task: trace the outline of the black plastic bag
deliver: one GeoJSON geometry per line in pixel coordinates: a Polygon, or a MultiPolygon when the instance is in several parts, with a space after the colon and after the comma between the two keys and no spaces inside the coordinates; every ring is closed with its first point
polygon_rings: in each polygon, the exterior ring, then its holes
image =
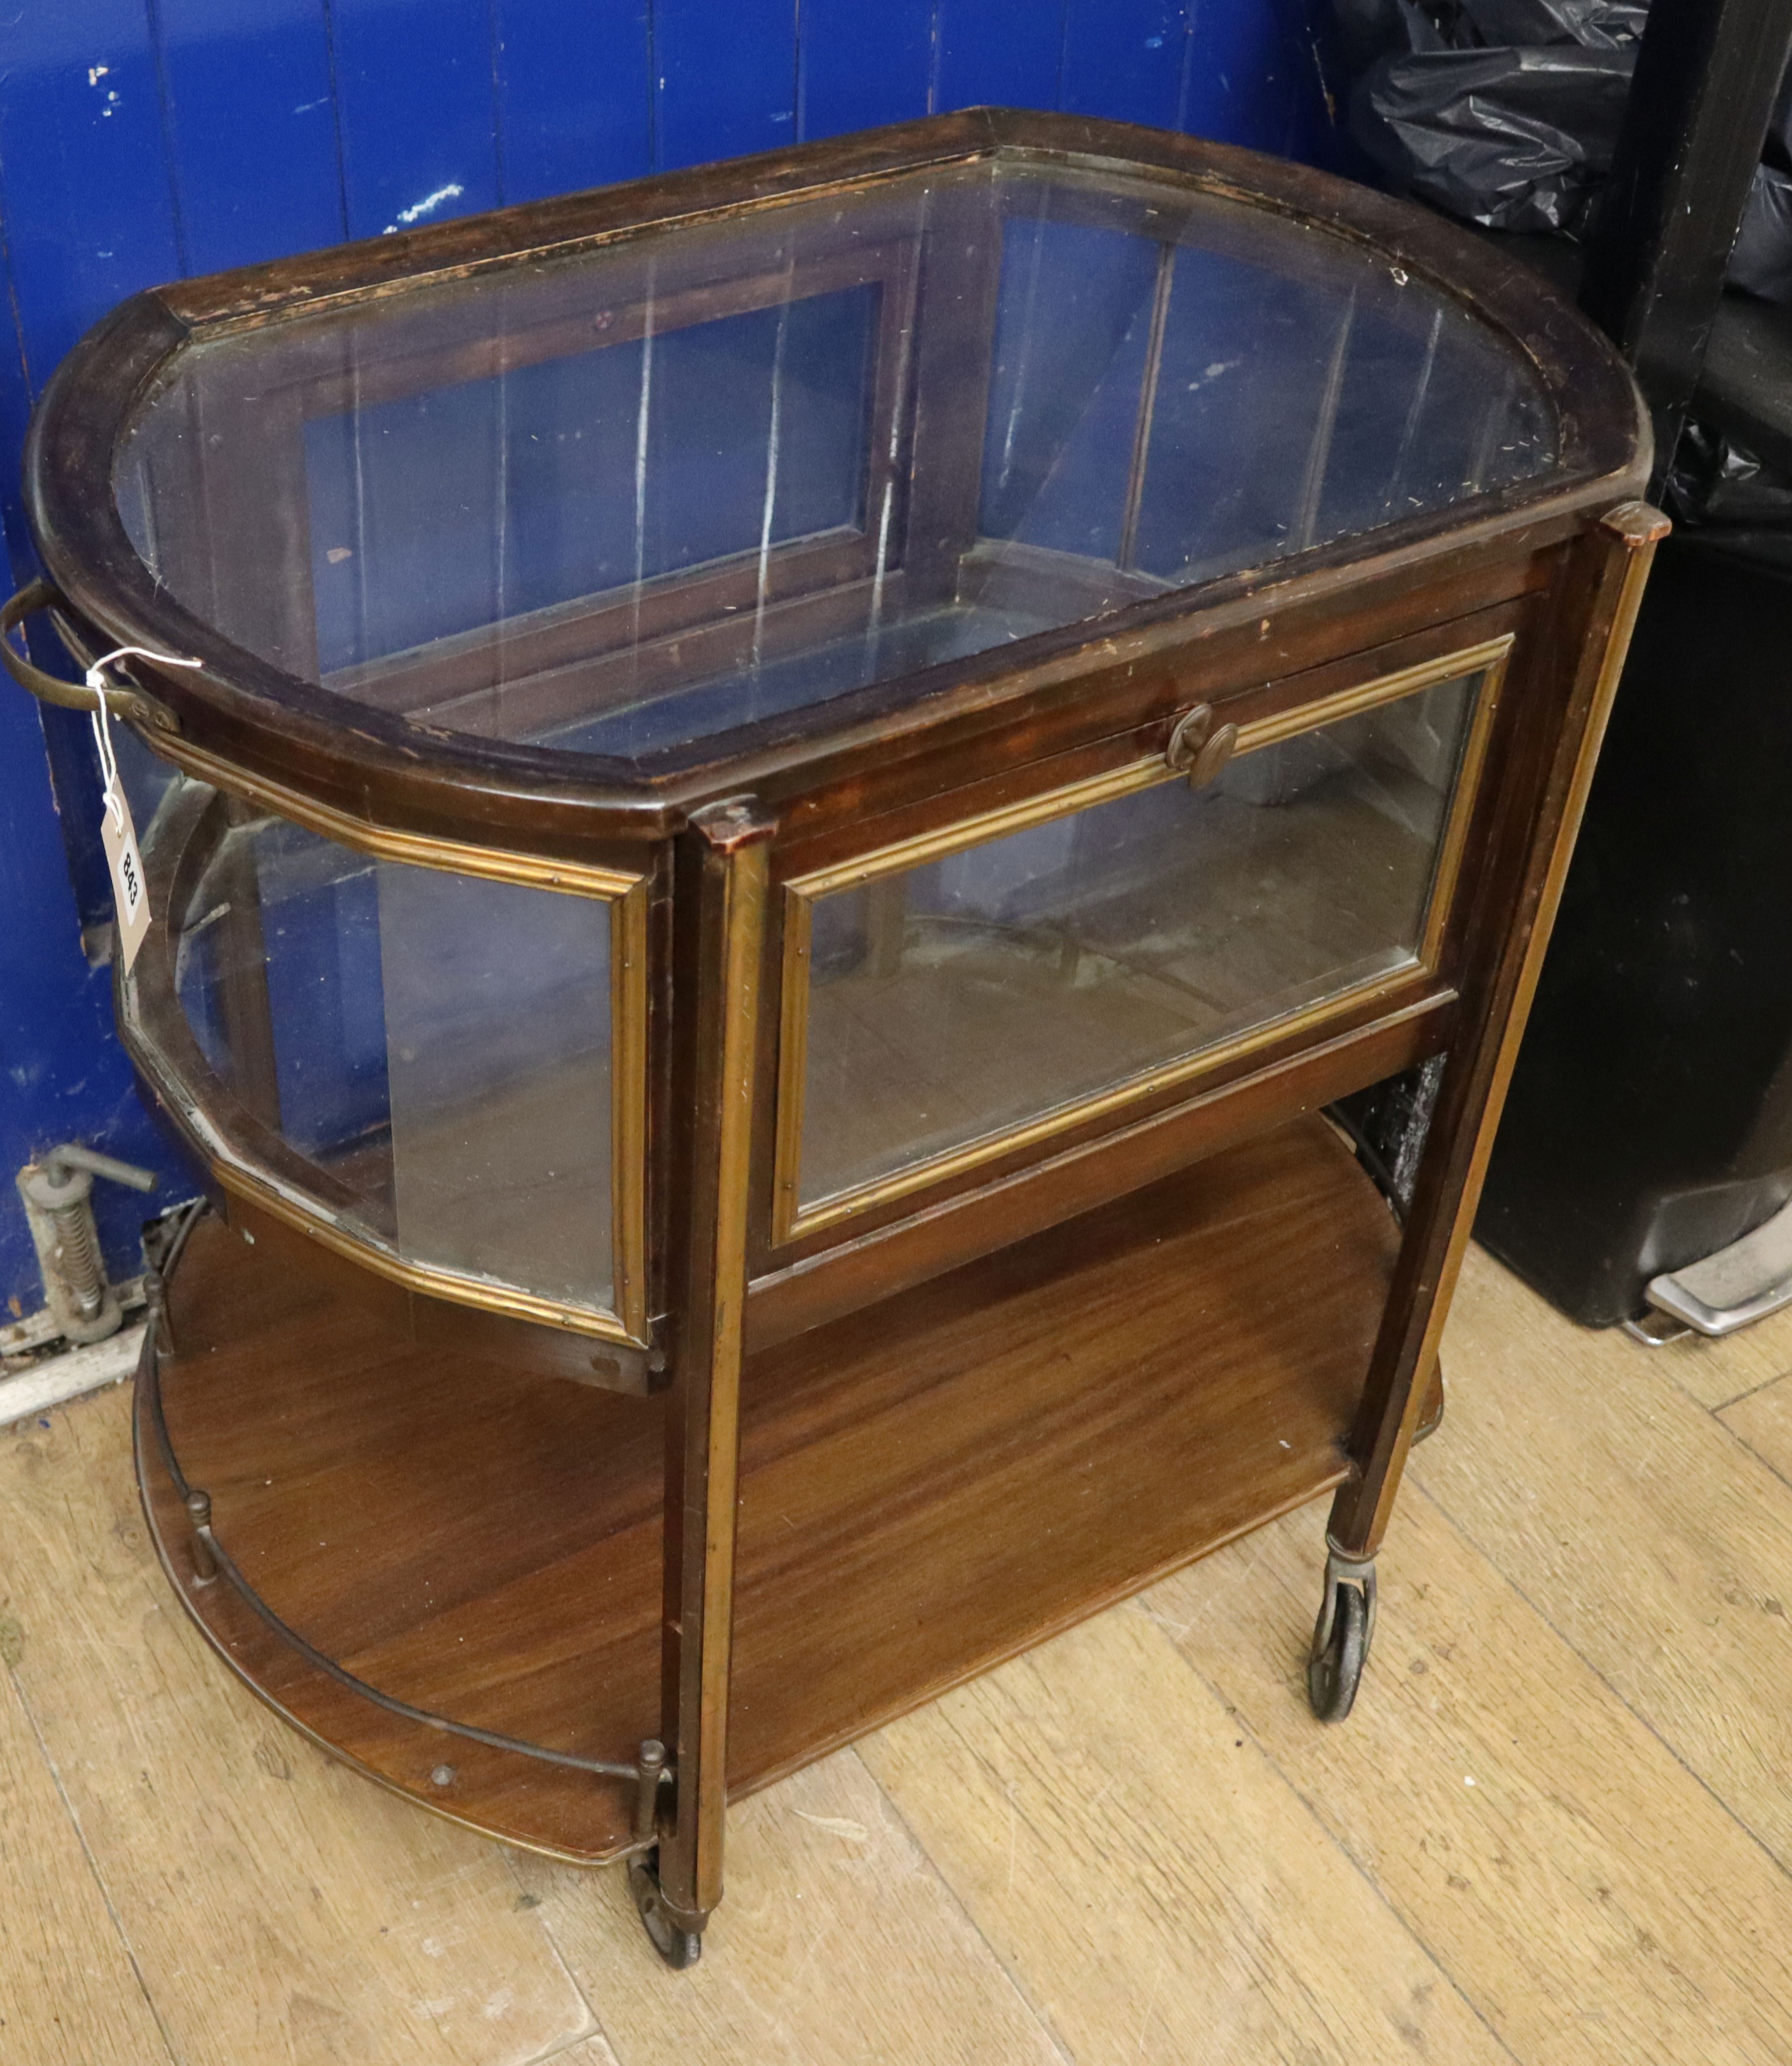
{"type": "Polygon", "coordinates": [[[1792,304],[1792,175],[1765,163],[1756,168],[1745,209],[1729,264],[1729,283],[1759,298],[1782,305],[1792,304]]]}
{"type": "Polygon", "coordinates": [[[1792,304],[1792,79],[1783,84],[1769,126],[1762,164],[1756,170],[1729,267],[1729,283],[1758,297],[1782,305],[1792,304]]]}
{"type": "Polygon", "coordinates": [[[1434,47],[1466,49],[1488,47],[1576,44],[1590,49],[1624,48],[1639,41],[1648,15],[1648,0],[1335,0],[1335,12],[1344,51],[1353,71],[1360,71],[1371,59],[1391,50],[1434,47]]]}
{"type": "Polygon", "coordinates": [[[1647,19],[1648,0],[1462,0],[1453,12],[1467,19],[1485,44],[1524,47],[1574,45],[1592,50],[1635,50],[1647,19]]]}
{"type": "MultiPolygon", "coordinates": [[[[1350,98],[1351,128],[1359,144],[1402,186],[1460,219],[1512,232],[1579,235],[1612,161],[1648,0],[1334,0],[1343,58],[1357,79],[1350,98]]],[[[1781,306],[1792,306],[1792,80],[1780,95],[1729,266],[1730,285],[1781,306]]]]}
{"type": "Polygon", "coordinates": [[[1515,232],[1577,232],[1612,160],[1646,10],[1646,0],[1436,0],[1427,8],[1408,0],[1337,0],[1345,45],[1368,65],[1351,95],[1351,128],[1359,144],[1404,186],[1462,219],[1515,232]]]}
{"type": "Polygon", "coordinates": [[[1695,419],[1687,423],[1677,445],[1663,498],[1677,527],[1731,529],[1786,529],[1792,526],[1792,480],[1730,435],[1695,419]]]}

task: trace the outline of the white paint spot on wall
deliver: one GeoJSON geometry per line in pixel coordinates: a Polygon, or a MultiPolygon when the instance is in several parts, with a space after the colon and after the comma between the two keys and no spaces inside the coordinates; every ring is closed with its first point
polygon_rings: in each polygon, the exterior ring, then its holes
{"type": "Polygon", "coordinates": [[[448,183],[411,206],[398,211],[395,222],[386,227],[382,234],[396,234],[399,228],[414,225],[449,201],[460,196],[465,190],[460,183],[448,183]]]}

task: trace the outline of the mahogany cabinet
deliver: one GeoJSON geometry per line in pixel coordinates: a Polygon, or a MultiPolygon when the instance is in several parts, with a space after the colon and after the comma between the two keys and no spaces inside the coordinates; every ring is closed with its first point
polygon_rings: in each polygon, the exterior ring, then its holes
{"type": "MultiPolygon", "coordinates": [[[[1373,1562],[1410,1440],[1437,1401],[1437,1346],[1504,1085],[1660,518],[1640,504],[1648,434],[1628,376],[1593,331],[1535,277],[1414,209],[1301,168],[1117,124],[980,110],[416,232],[138,296],[77,346],[36,415],[26,484],[46,576],[4,614],[47,607],[104,691],[148,880],[151,930],[118,982],[119,1020],[146,1091],[189,1151],[218,1209],[171,1243],[139,1390],[139,1473],[169,1580],[226,1662],[290,1721],[390,1788],[501,1839],[587,1863],[625,1857],[653,1941],[683,1963],[720,1894],[723,1805],[1300,1502],[1332,1494],[1331,1550],[1309,1682],[1321,1715],[1349,1709],[1373,1623],[1373,1562]]],[[[96,703],[7,650],[14,674],[51,700],[96,703]]]]}

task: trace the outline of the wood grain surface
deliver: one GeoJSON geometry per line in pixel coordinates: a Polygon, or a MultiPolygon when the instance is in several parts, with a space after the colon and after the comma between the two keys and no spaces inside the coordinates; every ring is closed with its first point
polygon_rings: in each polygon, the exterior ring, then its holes
{"type": "MultiPolygon", "coordinates": [[[[1478,1546],[1498,1543],[1499,1565],[1528,1600],[1705,1784],[1738,1812],[1783,1868],[1792,1860],[1792,1492],[1766,1464],[1620,1331],[1581,1331],[1532,1298],[1479,1250],[1472,1250],[1455,1331],[1475,1341],[1476,1379],[1451,1387],[1452,1442],[1434,1442],[1418,1453],[1414,1474],[1478,1546]],[[1563,1370],[1579,1367],[1584,1381],[1566,1386],[1563,1370]]],[[[1709,1343],[1727,1364],[1733,1349],[1709,1343]]]]}
{"type": "Polygon", "coordinates": [[[1783,1375],[1732,1401],[1721,1410],[1718,1417],[1789,1485],[1792,1485],[1792,1383],[1783,1375]]]}
{"type": "Polygon", "coordinates": [[[714,1946],[690,1972],[670,1975],[647,1949],[619,1872],[593,1875],[520,1854],[516,1870],[573,1971],[633,2058],[677,2060],[683,2066],[737,2066],[747,2059],[798,2066],[924,2059],[932,2066],[1062,2066],[1062,2056],[1016,1983],[882,1789],[850,1749],[807,1768],[777,1789],[730,1810],[727,1893],[714,1924],[714,1946]]]}
{"type": "Polygon", "coordinates": [[[1216,1564],[1154,1590],[1143,1604],[1171,1626],[1183,1653],[1306,1799],[1343,1849],[1517,2056],[1544,2060],[1587,2055],[1636,2062],[1768,2060],[1792,2052],[1792,1882],[1642,1721],[1616,1704],[1599,1676],[1471,1548],[1435,1502],[1419,1495],[1402,1507],[1385,1554],[1373,1683],[1365,1691],[1373,1736],[1315,1724],[1296,1701],[1296,1667],[1312,1622],[1313,1541],[1304,1520],[1274,1526],[1216,1564]]]}
{"type": "Polygon", "coordinates": [[[1266,1761],[1216,1696],[1189,1674],[1165,1631],[1147,1614],[1126,1608],[883,1732],[862,1753],[986,1936],[1068,2050],[1078,2060],[1177,2066],[1193,2060],[1366,2060],[1414,2056],[1468,2063],[1500,2060],[1503,2052],[1425,1949],[1378,1899],[1366,1898],[1351,1865],[1284,1785],[1267,1784],[1266,1761]]]}
{"type": "Polygon", "coordinates": [[[334,1768],[236,1688],[167,1597],[132,1503],[126,1399],[103,1393],[0,1436],[6,1675],[26,1724],[1,1728],[8,1900],[0,1914],[0,2060],[6,2066],[99,2066],[170,2058],[235,2066],[681,2065],[753,2059],[815,2066],[1077,2066],[1096,2060],[1356,2066],[1371,2057],[1588,2066],[1779,2061],[1789,2052],[1786,1874],[1763,1845],[1778,1798],[1733,1746],[1792,1691],[1779,1616],[1710,1593],[1712,1568],[1786,1568],[1792,1492],[1737,1436],[1770,1447],[1790,1384],[1766,1382],[1771,1335],[1656,1353],[1569,1326],[1473,1251],[1444,1347],[1452,1395],[1443,1430],[1420,1451],[1385,1550],[1376,1652],[1351,1721],[1324,1729],[1308,1718],[1297,1680],[1318,1590],[1322,1514],[1296,1513],[729,1812],[730,1887],[693,1972],[668,1975],[643,1939],[619,1878],[503,1853],[334,1768]],[[1639,1676],[1620,1688],[1599,1637],[1640,1596],[1654,1674],[1682,1687],[1672,1707],[1639,1676]],[[1687,1478],[1659,1532],[1638,1502],[1665,1447],[1687,1478]],[[142,1986],[99,1926],[137,1956],[142,1986]],[[1739,1712],[1733,1669],[1756,1686],[1739,1712]]]}
{"type": "MultiPolygon", "coordinates": [[[[119,1922],[85,1849],[75,1816],[9,1671],[0,1674],[0,1878],[6,1890],[0,1910],[0,2058],[22,2060],[67,2043],[93,2066],[145,2066],[172,2059],[119,1922]]],[[[23,1660],[24,1634],[18,1618],[0,1611],[0,1636],[14,1667],[23,1660]]]]}
{"type": "MultiPolygon", "coordinates": [[[[14,1679],[87,1841],[176,2058],[190,2066],[237,2066],[257,2058],[402,2066],[427,2061],[520,2062],[591,2032],[594,2019],[556,1951],[516,1898],[500,1852],[470,1841],[329,1762],[260,1708],[204,1652],[153,1566],[128,1471],[125,1395],[118,1392],[18,1432],[6,1444],[6,1560],[23,1635],[14,1679]]],[[[7,2066],[61,2061],[40,2032],[4,2059],[7,2066]]],[[[79,2044],[60,2056],[84,2063],[79,2044]]]]}
{"type": "Polygon", "coordinates": [[[1705,1407],[1719,1410],[1782,1375],[1792,1364],[1792,1309],[1788,1309],[1717,1343],[1693,1334],[1661,1347],[1658,1353],[1663,1365],[1679,1385],[1705,1407]]]}
{"type": "MultiPolygon", "coordinates": [[[[1396,1237],[1382,1205],[1327,1126],[1309,1120],[749,1360],[743,1390],[742,1491],[729,1774],[733,1794],[763,1784],[1337,1482],[1396,1237]]],[[[273,1610],[348,1671],[413,1706],[572,1753],[625,1763],[658,1721],[661,1406],[395,1343],[212,1223],[200,1229],[176,1283],[172,1315],[181,1351],[164,1376],[168,1425],[188,1481],[210,1493],[217,1535],[273,1610]]],[[[433,1732],[369,1705],[281,1646],[226,1585],[194,1588],[185,1518],[148,1432],[141,1440],[168,1565],[229,1662],[324,1742],[439,1811],[572,1858],[611,1856],[630,1840],[627,1788],[433,1732]]]]}

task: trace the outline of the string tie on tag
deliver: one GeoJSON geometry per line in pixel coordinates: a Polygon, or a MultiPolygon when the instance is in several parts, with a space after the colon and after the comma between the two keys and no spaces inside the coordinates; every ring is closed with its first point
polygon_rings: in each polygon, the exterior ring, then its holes
{"type": "Polygon", "coordinates": [[[104,654],[86,670],[85,685],[95,693],[97,702],[91,721],[103,784],[103,801],[115,824],[122,827],[124,816],[119,799],[117,765],[111,738],[108,693],[112,686],[107,683],[102,670],[117,659],[138,655],[160,665],[190,668],[199,667],[204,663],[197,658],[165,654],[136,645],[125,645],[104,654]]]}

